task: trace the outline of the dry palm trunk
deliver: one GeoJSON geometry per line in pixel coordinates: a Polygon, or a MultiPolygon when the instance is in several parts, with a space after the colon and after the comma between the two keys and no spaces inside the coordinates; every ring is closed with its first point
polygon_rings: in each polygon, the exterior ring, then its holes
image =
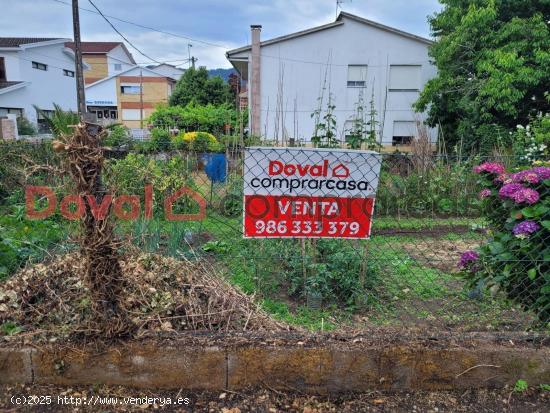
{"type": "Polygon", "coordinates": [[[75,126],[71,135],[65,136],[63,141],[54,141],[54,149],[65,154],[68,171],[74,180],[77,192],[84,201],[84,216],[82,220],[82,233],[80,241],[81,252],[85,262],[85,281],[90,291],[92,310],[94,314],[94,329],[107,338],[119,337],[130,332],[130,326],[125,313],[118,300],[125,286],[117,252],[118,246],[114,239],[113,232],[113,225],[109,218],[108,210],[105,216],[94,216],[91,203],[95,200],[96,206],[100,206],[105,193],[101,184],[101,172],[104,160],[102,147],[100,142],[103,134],[102,128],[98,125],[82,122],[75,126]]]}

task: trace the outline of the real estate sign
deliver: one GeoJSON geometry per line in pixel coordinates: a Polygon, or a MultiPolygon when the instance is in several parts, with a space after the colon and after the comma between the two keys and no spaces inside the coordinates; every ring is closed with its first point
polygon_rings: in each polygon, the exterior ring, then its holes
{"type": "Polygon", "coordinates": [[[291,148],[266,148],[254,147],[246,149],[244,164],[244,208],[243,225],[245,238],[340,238],[367,239],[370,235],[375,198],[381,166],[381,154],[369,151],[326,149],[291,148]]]}

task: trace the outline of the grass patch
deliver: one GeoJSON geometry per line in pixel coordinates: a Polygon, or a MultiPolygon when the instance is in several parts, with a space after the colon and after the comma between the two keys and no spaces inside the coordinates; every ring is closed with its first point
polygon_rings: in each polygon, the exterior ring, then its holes
{"type": "Polygon", "coordinates": [[[332,314],[326,310],[317,310],[302,306],[298,307],[295,312],[291,311],[286,303],[269,299],[264,299],[262,302],[262,308],[272,315],[275,318],[290,324],[304,327],[311,331],[331,331],[336,327],[332,322],[328,321],[332,314]]]}

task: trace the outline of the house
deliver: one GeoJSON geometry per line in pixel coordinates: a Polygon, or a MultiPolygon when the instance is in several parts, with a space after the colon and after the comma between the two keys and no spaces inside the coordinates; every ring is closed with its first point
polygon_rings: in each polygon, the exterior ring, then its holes
{"type": "Polygon", "coordinates": [[[75,59],[74,52],[65,46],[67,39],[53,38],[34,38],[0,37],[0,117],[9,114],[24,116],[37,125],[40,131],[44,132],[47,127],[42,117],[38,114],[33,105],[45,111],[50,111],[54,109],[54,103],[66,110],[76,110],[77,105],[75,72],[75,59]]]}
{"type": "MultiPolygon", "coordinates": [[[[131,54],[122,42],[81,42],[82,60],[89,66],[84,71],[84,80],[85,84],[89,84],[124,71],[132,67],[136,66],[136,62],[131,54]]],[[[67,42],[65,46],[73,50],[75,49],[74,42],[67,42]]]]}
{"type": "MultiPolygon", "coordinates": [[[[425,83],[436,74],[436,70],[429,60],[428,49],[433,41],[342,11],[334,22],[295,33],[264,41],[260,41],[261,25],[251,25],[251,44],[227,52],[226,56],[233,66],[248,84],[249,127],[252,134],[284,143],[293,138],[308,142],[313,135],[316,121],[312,113],[319,108],[319,102],[322,97],[322,111],[326,109],[329,96],[333,105],[338,137],[343,141],[349,136],[359,113],[357,104],[363,101],[364,111],[370,111],[369,103],[373,97],[373,108],[377,113],[379,138],[384,146],[407,145],[416,133],[418,122],[423,120],[425,115],[415,113],[412,107],[425,83]]],[[[437,129],[427,129],[431,140],[436,141],[437,129]]]]}
{"type": "Polygon", "coordinates": [[[107,124],[115,122],[123,124],[129,128],[136,129],[146,126],[145,121],[158,104],[167,104],[176,80],[154,70],[134,65],[124,71],[112,75],[85,86],[87,111],[95,114],[99,123],[107,124]]]}
{"type": "Polygon", "coordinates": [[[177,81],[179,80],[185,71],[185,69],[179,68],[173,65],[165,63],[161,63],[163,64],[151,65],[147,66],[147,68],[151,69],[158,73],[162,74],[166,76],[174,79],[177,81]]]}
{"type": "MultiPolygon", "coordinates": [[[[97,121],[102,124],[121,123],[130,128],[142,128],[145,120],[158,104],[167,103],[174,84],[180,74],[181,69],[165,64],[157,66],[153,69],[137,65],[132,55],[122,42],[82,42],[82,51],[83,61],[88,65],[88,69],[84,70],[85,92],[87,111],[96,115],[97,121]]],[[[74,50],[74,42],[69,42],[65,45],[74,50]]]]}

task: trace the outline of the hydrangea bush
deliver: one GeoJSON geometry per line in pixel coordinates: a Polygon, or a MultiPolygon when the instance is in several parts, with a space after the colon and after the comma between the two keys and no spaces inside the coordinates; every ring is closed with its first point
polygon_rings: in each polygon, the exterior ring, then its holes
{"type": "Polygon", "coordinates": [[[458,265],[468,277],[472,286],[503,290],[507,295],[527,308],[534,310],[542,321],[550,323],[550,163],[536,162],[533,167],[517,172],[507,172],[502,164],[486,162],[474,168],[474,172],[478,174],[483,188],[479,195],[484,205],[484,213],[489,222],[490,232],[490,240],[476,251],[468,251],[464,252],[458,265]]]}

